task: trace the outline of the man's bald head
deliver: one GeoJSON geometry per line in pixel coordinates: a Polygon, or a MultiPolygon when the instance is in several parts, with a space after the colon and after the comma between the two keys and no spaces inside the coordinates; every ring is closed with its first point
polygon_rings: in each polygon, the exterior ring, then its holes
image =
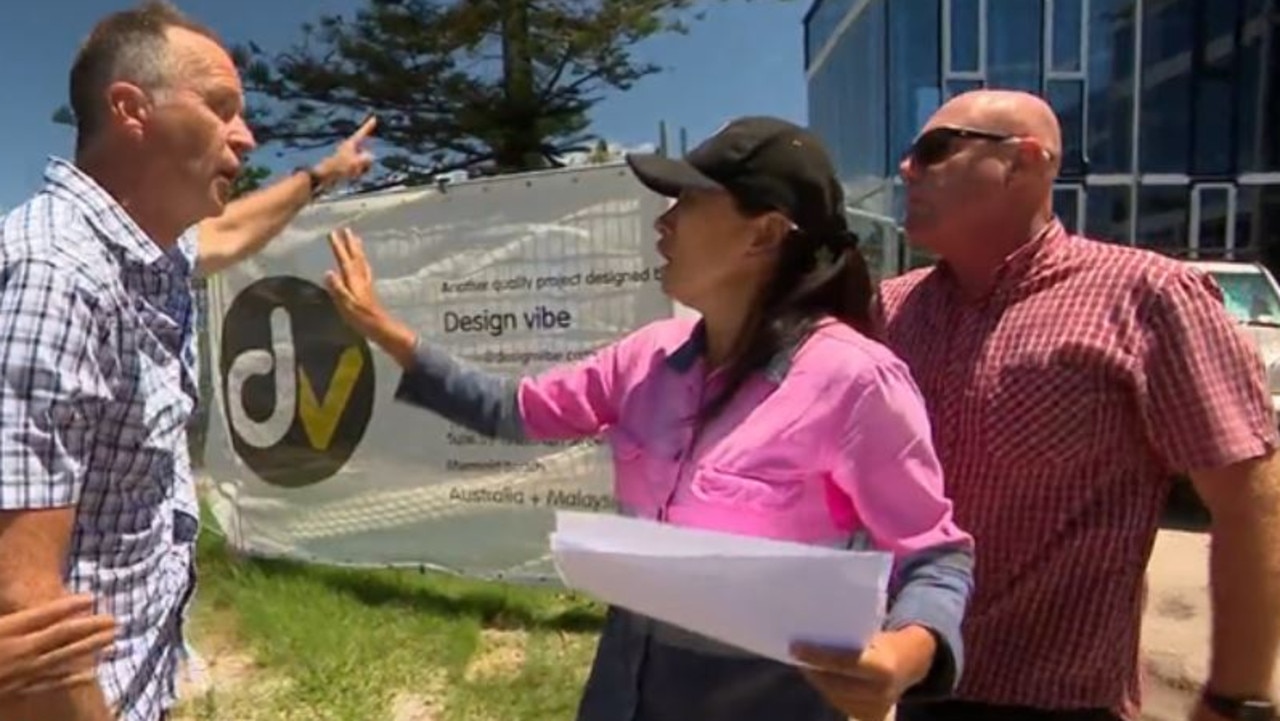
{"type": "Polygon", "coordinates": [[[926,126],[925,130],[940,126],[970,127],[1034,140],[1051,156],[1054,175],[1060,167],[1062,153],[1062,136],[1060,124],[1054,111],[1042,98],[1026,92],[1007,90],[978,90],[956,96],[941,107],[926,126]]]}
{"type": "Polygon", "coordinates": [[[907,188],[907,232],[912,241],[944,257],[972,251],[977,243],[1009,244],[995,239],[1014,238],[1043,222],[1052,211],[1052,188],[1061,164],[1062,144],[1060,125],[1052,108],[1043,99],[1027,93],[1007,90],[977,90],[957,96],[942,106],[923,128],[912,153],[905,158],[900,169],[907,188]]]}

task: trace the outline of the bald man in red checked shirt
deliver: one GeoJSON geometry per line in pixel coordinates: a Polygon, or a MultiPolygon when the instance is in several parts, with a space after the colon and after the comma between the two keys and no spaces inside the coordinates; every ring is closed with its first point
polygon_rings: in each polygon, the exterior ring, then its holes
{"type": "Polygon", "coordinates": [[[927,400],[957,519],[976,539],[976,590],[964,628],[969,662],[955,700],[899,708],[901,721],[1138,718],[1139,642],[1146,566],[1174,474],[1188,474],[1213,518],[1210,578],[1214,617],[1210,676],[1191,718],[1201,720],[1272,718],[1269,697],[1280,628],[1280,469],[1276,454],[1277,432],[1260,358],[1226,316],[1217,286],[1175,259],[1069,234],[1053,215],[1050,198],[1061,155],[1060,131],[1052,110],[1034,95],[980,90],[952,99],[930,120],[901,164],[908,197],[906,229],[912,243],[939,255],[940,263],[885,282],[883,289],[889,343],[908,362],[927,400]]]}

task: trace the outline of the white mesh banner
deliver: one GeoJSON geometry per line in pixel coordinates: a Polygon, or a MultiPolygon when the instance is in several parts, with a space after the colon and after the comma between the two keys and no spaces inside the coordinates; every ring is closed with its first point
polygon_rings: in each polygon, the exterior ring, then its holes
{"type": "Polygon", "coordinates": [[[210,286],[210,339],[214,390],[206,459],[214,511],[233,545],[247,553],[343,564],[428,566],[484,577],[543,579],[555,577],[546,552],[553,509],[610,510],[613,504],[609,450],[595,441],[516,445],[484,438],[424,411],[393,400],[400,369],[341,324],[323,288],[325,272],[333,268],[328,231],[348,225],[363,237],[383,301],[429,342],[494,372],[514,377],[577,358],[652,320],[673,315],[673,305],[661,294],[653,222],[667,202],[643,189],[622,164],[609,164],[340,199],[311,207],[260,255],[220,275],[210,286]]]}

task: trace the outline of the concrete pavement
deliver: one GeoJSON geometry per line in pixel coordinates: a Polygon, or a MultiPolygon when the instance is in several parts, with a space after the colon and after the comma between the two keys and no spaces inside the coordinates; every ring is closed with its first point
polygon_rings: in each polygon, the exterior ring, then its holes
{"type": "MultiPolygon", "coordinates": [[[[1208,585],[1209,536],[1206,532],[1160,531],[1148,568],[1149,593],[1142,631],[1143,660],[1147,681],[1144,691],[1144,718],[1153,721],[1184,721],[1200,685],[1207,675],[1211,624],[1208,585]]],[[[1280,697],[1280,683],[1276,683],[1273,693],[1280,697]]]]}

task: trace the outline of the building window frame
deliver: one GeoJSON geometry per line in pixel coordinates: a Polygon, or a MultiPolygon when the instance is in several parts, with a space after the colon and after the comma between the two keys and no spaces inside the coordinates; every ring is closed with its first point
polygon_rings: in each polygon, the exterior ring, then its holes
{"type": "Polygon", "coordinates": [[[1155,190],[1172,189],[1180,192],[1182,197],[1176,205],[1187,212],[1181,226],[1185,234],[1190,232],[1192,222],[1190,212],[1192,181],[1186,176],[1181,174],[1167,173],[1165,174],[1145,174],[1138,177],[1138,181],[1133,187],[1131,224],[1133,228],[1133,236],[1129,244],[1165,254],[1187,252],[1192,248],[1190,240],[1177,244],[1167,244],[1150,241],[1148,236],[1139,237],[1138,231],[1141,219],[1154,217],[1146,212],[1144,190],[1155,190]]]}
{"type": "MultiPolygon", "coordinates": [[[[1132,101],[1130,151],[1130,171],[1136,173],[1141,167],[1141,146],[1142,100],[1144,85],[1144,47],[1143,36],[1145,29],[1144,24],[1145,4],[1144,0],[1134,0],[1133,10],[1134,16],[1134,44],[1132,90],[1132,101]]],[[[1137,220],[1136,205],[1131,224],[1130,243],[1133,243],[1137,233],[1137,220]]],[[[1133,199],[1136,204],[1137,196],[1135,185],[1133,199]]]]}
{"type": "Polygon", "coordinates": [[[977,88],[985,87],[986,81],[988,35],[987,12],[987,0],[978,0],[978,31],[977,43],[978,61],[977,70],[956,70],[952,68],[952,47],[953,43],[952,30],[953,0],[941,0],[941,53],[943,97],[944,101],[956,95],[951,90],[954,85],[963,85],[968,89],[976,84],[977,88]]]}
{"type": "Polygon", "coordinates": [[[853,23],[870,4],[873,0],[855,0],[839,23],[821,47],[808,63],[805,71],[806,83],[811,82],[826,63],[845,34],[853,23]]]}
{"type": "Polygon", "coordinates": [[[1056,37],[1055,28],[1055,0],[1044,0],[1044,8],[1042,21],[1043,41],[1043,69],[1044,83],[1041,87],[1046,87],[1049,80],[1077,80],[1087,83],[1087,70],[1090,46],[1089,40],[1090,0],[1080,0],[1081,16],[1080,20],[1081,28],[1078,51],[1081,60],[1079,69],[1073,71],[1055,70],[1053,66],[1053,50],[1056,37]]]}
{"type": "Polygon", "coordinates": [[[1140,176],[1140,184],[1145,185],[1158,185],[1162,186],[1179,185],[1192,185],[1191,177],[1187,174],[1181,173],[1145,173],[1140,176]]]}
{"type": "Polygon", "coordinates": [[[1259,185],[1275,185],[1280,184],[1280,172],[1253,172],[1240,174],[1237,179],[1237,184],[1250,186],[1259,185]]]}
{"type": "Polygon", "coordinates": [[[888,278],[899,273],[904,266],[904,249],[901,235],[900,220],[896,212],[894,196],[898,189],[904,187],[904,183],[899,176],[895,175],[857,189],[851,188],[846,184],[844,188],[846,213],[856,216],[867,214],[878,216],[886,223],[891,222],[896,232],[884,234],[881,238],[883,245],[881,246],[879,267],[870,269],[881,278],[888,278]],[[874,204],[869,205],[867,201],[874,198],[882,199],[882,203],[878,206],[874,204]]]}
{"type": "MultiPolygon", "coordinates": [[[[1087,79],[1082,78],[1058,77],[1046,74],[1042,82],[1042,96],[1049,102],[1055,97],[1052,89],[1065,85],[1071,85],[1079,87],[1079,121],[1074,133],[1077,137],[1069,139],[1079,148],[1078,154],[1068,157],[1067,149],[1071,144],[1064,135],[1061,150],[1063,156],[1060,160],[1063,174],[1073,178],[1088,175],[1089,171],[1088,143],[1089,139],[1089,115],[1090,105],[1087,79]]],[[[1058,108],[1053,108],[1065,132],[1066,124],[1058,108]]]]}
{"type": "Polygon", "coordinates": [[[1236,183],[1219,181],[1195,183],[1191,187],[1191,194],[1188,235],[1188,247],[1193,256],[1197,256],[1200,248],[1201,216],[1204,191],[1217,192],[1225,191],[1227,197],[1224,248],[1227,258],[1234,257],[1236,249],[1235,239],[1238,189],[1236,183]]]}
{"type": "MultiPolygon", "coordinates": [[[[1194,182],[1189,175],[1180,173],[1146,173],[1133,176],[1133,183],[1131,191],[1131,202],[1130,233],[1129,244],[1136,246],[1138,242],[1138,234],[1141,211],[1140,203],[1142,199],[1140,191],[1142,187],[1179,187],[1190,191],[1194,182]]],[[[1192,247],[1188,241],[1188,248],[1192,247]]]]}
{"type": "Polygon", "coordinates": [[[1044,54],[1043,65],[1045,81],[1054,80],[1075,80],[1086,81],[1089,60],[1090,0],[1080,0],[1080,36],[1077,50],[1079,61],[1079,68],[1074,71],[1054,71],[1054,50],[1056,38],[1055,23],[1056,10],[1055,5],[1057,0],[1043,0],[1043,46],[1044,54]]]}
{"type": "MultiPolygon", "coordinates": [[[[1237,51],[1242,53],[1246,43],[1255,34],[1260,35],[1258,84],[1256,88],[1244,88],[1241,93],[1250,93],[1259,99],[1267,96],[1268,83],[1277,82],[1275,78],[1267,76],[1270,69],[1265,61],[1272,55],[1272,43],[1280,41],[1280,31],[1268,29],[1268,17],[1265,15],[1247,18],[1241,29],[1237,51]]],[[[1265,145],[1264,136],[1269,132],[1275,132],[1264,122],[1257,122],[1250,145],[1254,152],[1261,153],[1265,145]]],[[[1248,176],[1271,176],[1280,177],[1280,171],[1245,172],[1248,176]]],[[[1260,106],[1257,111],[1261,118],[1266,119],[1260,106]]],[[[1241,159],[1237,158],[1237,169],[1241,167],[1241,159]]],[[[1268,181],[1260,184],[1269,184],[1280,181],[1268,181]]],[[[1237,139],[1242,143],[1243,139],[1237,139]]]]}
{"type": "Polygon", "coordinates": [[[1074,71],[1059,71],[1054,69],[1055,17],[1055,0],[1044,0],[1042,23],[1042,43],[1043,49],[1041,93],[1045,98],[1049,97],[1049,89],[1052,83],[1069,82],[1079,83],[1081,90],[1080,123],[1078,143],[1081,150],[1081,162],[1083,174],[1088,173],[1090,91],[1088,79],[1090,20],[1090,0],[1080,0],[1080,34],[1078,51],[1080,60],[1078,69],[1074,71]]]}
{"type": "Polygon", "coordinates": [[[1074,232],[1081,235],[1085,234],[1086,211],[1087,195],[1084,184],[1080,183],[1056,183],[1053,189],[1054,195],[1065,192],[1075,194],[1075,205],[1074,232]]]}
{"type": "MultiPolygon", "coordinates": [[[[1276,272],[1275,258],[1277,254],[1275,245],[1268,246],[1262,245],[1261,230],[1267,225],[1266,218],[1255,215],[1253,211],[1259,209],[1252,204],[1255,200],[1261,200],[1261,196],[1256,197],[1252,193],[1244,199],[1247,209],[1247,216],[1250,222],[1247,234],[1242,237],[1237,233],[1235,240],[1238,248],[1247,259],[1254,259],[1267,265],[1272,271],[1276,272]]],[[[1237,193],[1240,189],[1257,190],[1261,193],[1274,192],[1280,197],[1280,173],[1255,173],[1248,176],[1249,183],[1241,182],[1237,183],[1237,193]]],[[[1241,208],[1237,200],[1235,223],[1239,224],[1241,208]]]]}
{"type": "MultiPolygon", "coordinates": [[[[1137,235],[1137,209],[1138,195],[1137,190],[1138,184],[1136,175],[1129,173],[1119,173],[1115,174],[1091,174],[1085,177],[1084,188],[1105,186],[1110,187],[1125,187],[1128,193],[1129,215],[1126,236],[1123,240],[1126,245],[1134,246],[1137,235]]],[[[1082,205],[1087,222],[1088,198],[1086,193],[1086,202],[1082,205]]],[[[1087,227],[1082,225],[1082,234],[1086,233],[1087,227]]]]}

